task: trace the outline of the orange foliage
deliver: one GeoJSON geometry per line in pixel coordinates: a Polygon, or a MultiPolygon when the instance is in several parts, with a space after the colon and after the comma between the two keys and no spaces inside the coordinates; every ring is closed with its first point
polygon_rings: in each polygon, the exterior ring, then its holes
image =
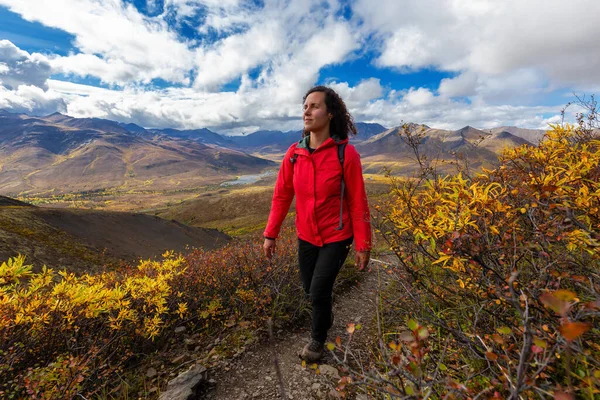
{"type": "MultiPolygon", "coordinates": [[[[525,145],[504,151],[497,169],[484,171],[476,177],[430,175],[421,180],[397,182],[389,201],[378,205],[380,231],[398,257],[399,266],[393,270],[403,290],[388,295],[385,321],[394,331],[410,315],[432,327],[436,335],[424,339],[431,354],[419,375],[415,376],[410,360],[403,365],[413,378],[400,378],[404,374],[396,373],[396,389],[404,395],[414,393],[419,396],[446,393],[452,398],[524,397],[528,398],[565,390],[586,398],[595,398],[600,391],[600,381],[594,372],[600,369],[600,333],[598,329],[600,280],[600,140],[572,127],[553,126],[538,146],[525,145]],[[439,373],[442,364],[447,372],[439,373]]],[[[386,355],[389,367],[394,366],[392,355],[386,355]]]]}

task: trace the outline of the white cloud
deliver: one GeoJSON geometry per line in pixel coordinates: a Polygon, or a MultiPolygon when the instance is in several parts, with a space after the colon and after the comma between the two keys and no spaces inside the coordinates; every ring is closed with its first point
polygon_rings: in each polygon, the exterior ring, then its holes
{"type": "Polygon", "coordinates": [[[506,125],[514,125],[526,128],[539,128],[544,129],[548,127],[548,122],[560,114],[560,107],[520,106],[476,104],[435,96],[430,92],[413,90],[403,97],[395,100],[386,100],[380,99],[371,103],[363,110],[364,114],[372,118],[362,118],[363,121],[376,122],[388,127],[398,126],[405,122],[423,123],[435,128],[448,129],[458,129],[468,125],[483,129],[491,128],[506,125]],[[419,100],[423,100],[425,104],[419,104],[419,100]],[[548,113],[552,117],[545,117],[548,113]]]}
{"type": "Polygon", "coordinates": [[[147,82],[151,80],[152,76],[145,74],[145,71],[140,71],[133,65],[124,63],[121,59],[103,59],[93,54],[87,54],[81,53],[79,54],[63,57],[55,57],[50,60],[53,72],[68,75],[77,75],[83,77],[100,77],[105,83],[122,83],[140,81],[147,82]]]}
{"type": "Polygon", "coordinates": [[[180,19],[190,18],[201,12],[205,15],[205,21],[199,28],[200,31],[206,31],[211,28],[219,30],[219,28],[230,27],[235,24],[228,22],[231,21],[237,23],[241,22],[239,14],[243,14],[244,4],[238,0],[167,0],[164,7],[170,6],[174,7],[175,11],[180,19]]]}
{"type": "MultiPolygon", "coordinates": [[[[148,127],[172,127],[188,129],[202,127],[208,127],[220,133],[232,134],[247,133],[260,129],[294,130],[301,129],[301,95],[292,103],[279,103],[273,100],[267,87],[245,92],[200,93],[190,89],[170,89],[157,92],[147,92],[139,90],[110,90],[50,80],[50,92],[59,93],[68,103],[67,114],[79,117],[99,117],[134,123],[148,127]]],[[[560,107],[517,106],[478,104],[451,100],[434,94],[425,88],[413,89],[394,99],[374,98],[378,83],[376,79],[370,79],[352,87],[343,82],[331,84],[346,100],[350,111],[357,121],[377,122],[388,127],[399,126],[403,121],[425,123],[433,127],[455,129],[470,125],[480,128],[490,128],[503,125],[514,125],[531,128],[546,128],[549,122],[555,121],[560,112],[560,107]]]]}
{"type": "Polygon", "coordinates": [[[444,65],[446,69],[453,70],[460,68],[460,63],[447,56],[448,52],[448,46],[453,46],[458,54],[464,52],[457,44],[443,40],[439,38],[430,36],[428,32],[421,27],[413,26],[407,26],[397,29],[390,38],[385,41],[381,56],[377,60],[378,65],[386,67],[397,67],[402,70],[414,70],[431,66],[444,65]]]}
{"type": "MultiPolygon", "coordinates": [[[[135,81],[148,82],[156,77],[170,82],[187,84],[189,79],[189,73],[193,66],[193,52],[168,27],[163,18],[149,18],[142,15],[131,5],[126,5],[120,0],[106,0],[102,1],[86,0],[54,0],[50,2],[43,0],[0,0],[0,4],[19,14],[25,19],[39,22],[47,26],[58,28],[75,35],[75,45],[84,55],[100,57],[111,68],[101,68],[99,62],[95,60],[95,72],[102,75],[97,76],[106,82],[123,84],[128,83],[123,77],[130,77],[128,71],[135,70],[135,81]]],[[[63,72],[84,76],[90,74],[85,68],[91,61],[76,55],[70,55],[65,57],[57,57],[54,63],[63,72]]]]}
{"type": "MultiPolygon", "coordinates": [[[[68,114],[76,116],[96,116],[134,122],[146,126],[189,128],[207,126],[229,131],[238,131],[248,127],[264,126],[266,118],[271,120],[271,128],[292,129],[299,128],[302,94],[319,79],[319,72],[324,66],[343,62],[359,45],[359,39],[349,24],[334,17],[340,6],[332,0],[326,12],[310,13],[322,3],[317,0],[290,3],[276,0],[266,3],[260,14],[254,14],[247,21],[252,25],[248,30],[234,33],[214,43],[203,43],[193,51],[188,48],[189,62],[196,67],[192,88],[175,88],[157,91],[144,91],[143,87],[122,84],[121,90],[90,90],[84,86],[52,81],[52,90],[62,96],[68,102],[68,114]],[[242,83],[236,93],[218,93],[213,90],[237,77],[241,77],[242,83]],[[257,68],[260,72],[257,79],[251,79],[248,74],[250,68],[257,68]]],[[[50,61],[54,72],[58,73],[97,77],[108,83],[146,82],[158,74],[156,69],[140,67],[129,58],[117,56],[145,38],[131,35],[127,41],[117,32],[108,38],[91,41],[94,29],[86,30],[88,24],[72,26],[68,16],[63,18],[47,10],[52,16],[46,16],[9,0],[0,0],[0,2],[10,2],[14,10],[22,13],[24,17],[73,32],[82,53],[65,57],[52,57],[50,61]],[[116,49],[105,48],[110,42],[116,49]]],[[[104,27],[111,25],[113,18],[124,18],[132,23],[134,29],[148,28],[149,19],[141,16],[131,7],[126,7],[118,0],[100,4],[91,13],[92,0],[85,0],[78,11],[86,19],[92,18],[89,14],[95,14],[104,27]]],[[[195,3],[230,11],[241,7],[237,2],[179,1],[179,7],[189,7],[191,12],[195,3]]],[[[371,81],[360,84],[356,95],[374,91],[371,81]]],[[[178,59],[166,50],[160,57],[165,62],[178,59]]],[[[147,65],[153,57],[152,52],[142,45],[146,58],[147,65]]],[[[63,9],[68,0],[59,0],[56,9],[63,9]]],[[[159,26],[157,34],[169,34],[159,26]]]]}
{"type": "Polygon", "coordinates": [[[0,40],[0,85],[8,89],[16,89],[21,85],[33,85],[43,89],[47,89],[46,81],[50,75],[50,65],[45,56],[36,53],[31,54],[18,48],[8,40],[0,40]]]}
{"type": "Polygon", "coordinates": [[[473,69],[490,74],[504,73],[513,69],[528,68],[537,68],[557,84],[588,83],[597,83],[600,77],[597,66],[600,59],[600,43],[595,39],[600,33],[600,27],[596,20],[600,12],[600,3],[596,1],[576,0],[565,2],[558,0],[533,0],[525,1],[511,0],[498,3],[496,17],[500,20],[488,21],[479,46],[473,46],[469,63],[473,69]]]}
{"type": "Polygon", "coordinates": [[[308,32],[308,39],[297,44],[294,48],[294,52],[290,54],[280,54],[273,60],[269,69],[263,71],[258,80],[259,85],[263,86],[271,94],[273,102],[293,104],[298,100],[298,108],[301,104],[301,99],[304,94],[319,79],[319,71],[325,66],[342,62],[352,51],[358,49],[359,45],[348,25],[342,22],[330,22],[322,27],[316,27],[308,32]]]}
{"type": "Polygon", "coordinates": [[[156,14],[159,8],[159,0],[147,0],[146,2],[146,6],[148,10],[151,14],[156,14]]]}
{"type": "Polygon", "coordinates": [[[103,96],[107,96],[115,93],[119,93],[120,91],[113,90],[82,84],[80,84],[64,81],[49,79],[48,84],[50,89],[62,95],[66,98],[71,99],[81,96],[83,97],[92,95],[103,96]]]}
{"type": "MultiPolygon", "coordinates": [[[[474,75],[482,82],[495,77],[511,76],[516,71],[529,71],[541,78],[528,80],[526,90],[554,89],[568,87],[586,89],[592,85],[597,87],[600,80],[600,41],[596,40],[600,33],[597,17],[600,13],[600,1],[576,0],[569,2],[558,0],[508,0],[500,2],[492,0],[410,0],[399,2],[392,0],[381,1],[375,8],[370,0],[357,0],[354,6],[356,18],[361,20],[364,34],[372,34],[380,40],[378,65],[396,68],[404,72],[425,67],[467,74],[472,81],[474,75]]],[[[447,82],[441,90],[456,90],[446,86],[447,82]]],[[[489,90],[495,82],[489,82],[486,86],[489,90]]],[[[488,91],[488,95],[495,96],[494,92],[488,91]]]]}
{"type": "MultiPolygon", "coordinates": [[[[319,81],[327,82],[340,92],[357,121],[379,122],[389,127],[404,121],[422,122],[438,127],[459,128],[467,124],[480,127],[514,124],[526,127],[539,127],[553,120],[559,111],[556,107],[535,107],[547,94],[600,87],[600,27],[595,18],[600,12],[600,2],[593,0],[573,0],[569,4],[560,0],[508,0],[501,2],[489,0],[380,0],[375,7],[370,0],[350,1],[353,16],[349,21],[340,16],[343,7],[338,0],[265,0],[262,4],[240,0],[165,0],[162,15],[147,17],[122,0],[0,0],[23,18],[72,33],[78,53],[65,56],[30,54],[12,46],[0,47],[1,106],[23,110],[65,109],[71,116],[97,116],[151,127],[212,128],[220,132],[246,132],[256,129],[300,129],[301,100],[306,90],[319,81]],[[395,73],[411,73],[425,69],[449,71],[453,77],[422,87],[393,87],[376,73],[363,76],[353,87],[342,79],[322,75],[324,67],[355,60],[374,50],[376,57],[373,66],[395,73]],[[97,77],[116,90],[108,90],[50,80],[48,92],[36,90],[31,85],[45,89],[49,73],[97,77]],[[178,37],[171,18],[198,30],[195,40],[178,37]],[[179,84],[177,88],[155,90],[143,85],[157,78],[179,84]],[[222,86],[239,78],[241,83],[236,92],[219,92],[222,86]],[[27,62],[13,61],[2,55],[5,50],[27,62]]],[[[148,7],[158,11],[156,0],[147,0],[148,7]]]]}
{"type": "Polygon", "coordinates": [[[485,102],[491,104],[532,104],[550,92],[547,80],[533,69],[523,68],[492,76],[470,72],[465,72],[454,78],[442,79],[437,92],[444,97],[468,97],[475,102],[485,102]]]}
{"type": "Polygon", "coordinates": [[[477,86],[477,74],[470,72],[465,72],[454,78],[446,78],[441,80],[438,91],[443,97],[463,97],[475,95],[477,86]]]}
{"type": "Polygon", "coordinates": [[[238,30],[242,27],[247,27],[253,18],[253,10],[259,8],[237,0],[173,0],[173,3],[180,17],[186,18],[193,17],[200,11],[204,14],[204,21],[198,27],[199,33],[206,33],[212,30],[222,33],[238,30]]]}
{"type": "MultiPolygon", "coordinates": [[[[228,132],[232,130],[242,130],[246,127],[264,126],[265,122],[260,116],[260,111],[266,108],[277,109],[276,104],[271,104],[269,97],[259,96],[255,92],[253,96],[242,95],[232,92],[213,93],[199,92],[192,89],[169,89],[151,92],[135,89],[115,90],[92,88],[88,86],[53,80],[48,81],[52,91],[59,92],[68,100],[68,114],[77,117],[98,117],[112,119],[124,122],[133,122],[146,127],[171,127],[188,129],[206,127],[216,129],[220,132],[228,132]]],[[[295,121],[286,126],[300,125],[300,112],[295,121]]]]}
{"type": "Polygon", "coordinates": [[[45,91],[38,86],[30,85],[19,85],[16,90],[10,90],[0,85],[0,109],[6,109],[15,112],[22,113],[26,113],[34,115],[46,115],[57,111],[66,112],[67,107],[64,99],[58,93],[51,91],[45,91]]]}
{"type": "Polygon", "coordinates": [[[230,36],[215,44],[211,50],[199,49],[195,60],[198,71],[194,81],[194,87],[211,89],[223,84],[239,76],[248,70],[266,62],[275,54],[283,49],[283,40],[284,34],[279,25],[273,22],[267,22],[242,34],[230,36]]]}
{"type": "Polygon", "coordinates": [[[380,80],[375,78],[370,78],[360,82],[354,87],[350,87],[348,83],[344,82],[340,83],[334,82],[327,84],[331,87],[341,96],[348,107],[358,107],[370,101],[380,98],[383,94],[383,89],[380,84],[380,80]]]}
{"type": "Polygon", "coordinates": [[[529,68],[522,68],[498,75],[490,76],[480,79],[476,90],[479,97],[486,99],[487,102],[497,104],[528,104],[546,94],[548,90],[547,80],[533,69],[529,68]]]}
{"type": "Polygon", "coordinates": [[[412,88],[404,96],[404,101],[405,101],[412,106],[424,106],[432,104],[434,100],[434,96],[432,92],[428,89],[424,88],[420,88],[416,89],[412,88]]]}
{"type": "Polygon", "coordinates": [[[59,93],[48,91],[48,79],[50,75],[50,65],[45,56],[36,53],[31,54],[18,48],[8,40],[0,40],[0,109],[4,109],[38,115],[48,114],[57,111],[66,111],[66,103],[59,93]]]}
{"type": "MultiPolygon", "coordinates": [[[[105,83],[125,86],[135,83],[148,83],[157,78],[187,86],[194,80],[194,88],[202,90],[217,90],[222,85],[242,76],[254,68],[261,68],[268,77],[277,77],[280,71],[288,71],[293,66],[299,74],[298,57],[311,57],[310,71],[304,75],[314,80],[321,66],[343,61],[349,50],[357,48],[357,36],[350,38],[351,28],[335,16],[340,6],[336,0],[325,2],[314,0],[301,1],[273,0],[260,5],[234,0],[171,0],[165,2],[163,15],[147,17],[122,0],[57,0],[50,3],[44,0],[0,0],[0,5],[5,5],[26,19],[64,30],[75,36],[74,45],[81,53],[50,57],[54,73],[99,77],[105,83]],[[194,22],[202,15],[198,28],[200,35],[216,31],[225,36],[218,40],[190,40],[179,37],[167,22],[174,11],[180,24],[187,19],[188,25],[194,22]],[[313,11],[325,4],[326,8],[318,12],[313,11]]],[[[309,59],[305,58],[301,61],[307,65],[309,59]]]]}

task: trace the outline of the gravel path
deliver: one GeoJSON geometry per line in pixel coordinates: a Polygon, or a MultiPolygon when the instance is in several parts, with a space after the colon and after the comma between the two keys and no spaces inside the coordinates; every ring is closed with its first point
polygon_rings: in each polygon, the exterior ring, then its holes
{"type": "MultiPolygon", "coordinates": [[[[303,366],[298,354],[299,350],[308,342],[310,335],[309,323],[295,332],[283,331],[276,332],[274,340],[261,343],[247,351],[237,359],[228,361],[212,372],[211,376],[214,386],[206,395],[207,399],[213,400],[254,399],[289,399],[293,400],[314,399],[332,399],[339,398],[335,389],[339,380],[339,376],[333,356],[328,354],[319,365],[319,374],[310,366],[303,366]],[[281,368],[282,378],[285,393],[281,393],[275,366],[276,358],[281,368]]],[[[347,325],[351,323],[360,324],[364,327],[354,334],[352,347],[354,354],[362,352],[366,355],[365,344],[371,340],[368,336],[368,332],[376,332],[376,298],[378,282],[385,274],[378,274],[379,264],[371,261],[370,269],[356,286],[350,288],[336,298],[334,302],[335,321],[328,337],[331,342],[339,335],[344,344],[348,338],[347,325]]],[[[356,399],[367,398],[359,394],[356,399]]]]}

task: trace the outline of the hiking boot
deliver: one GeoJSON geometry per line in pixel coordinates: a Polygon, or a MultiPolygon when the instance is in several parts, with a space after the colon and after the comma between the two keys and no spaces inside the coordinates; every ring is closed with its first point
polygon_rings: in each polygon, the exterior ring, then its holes
{"type": "Polygon", "coordinates": [[[324,351],[324,343],[318,341],[313,339],[303,348],[303,349],[300,355],[301,358],[307,362],[315,362],[319,360],[323,357],[324,351]]]}

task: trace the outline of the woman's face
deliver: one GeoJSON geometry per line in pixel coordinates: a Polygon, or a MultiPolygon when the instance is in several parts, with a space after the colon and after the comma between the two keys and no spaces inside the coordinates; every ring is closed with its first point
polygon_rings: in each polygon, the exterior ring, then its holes
{"type": "Polygon", "coordinates": [[[315,132],[321,131],[329,125],[331,117],[331,113],[328,113],[325,101],[325,93],[321,92],[313,92],[308,95],[304,103],[303,122],[304,120],[304,129],[308,131],[315,132]]]}

